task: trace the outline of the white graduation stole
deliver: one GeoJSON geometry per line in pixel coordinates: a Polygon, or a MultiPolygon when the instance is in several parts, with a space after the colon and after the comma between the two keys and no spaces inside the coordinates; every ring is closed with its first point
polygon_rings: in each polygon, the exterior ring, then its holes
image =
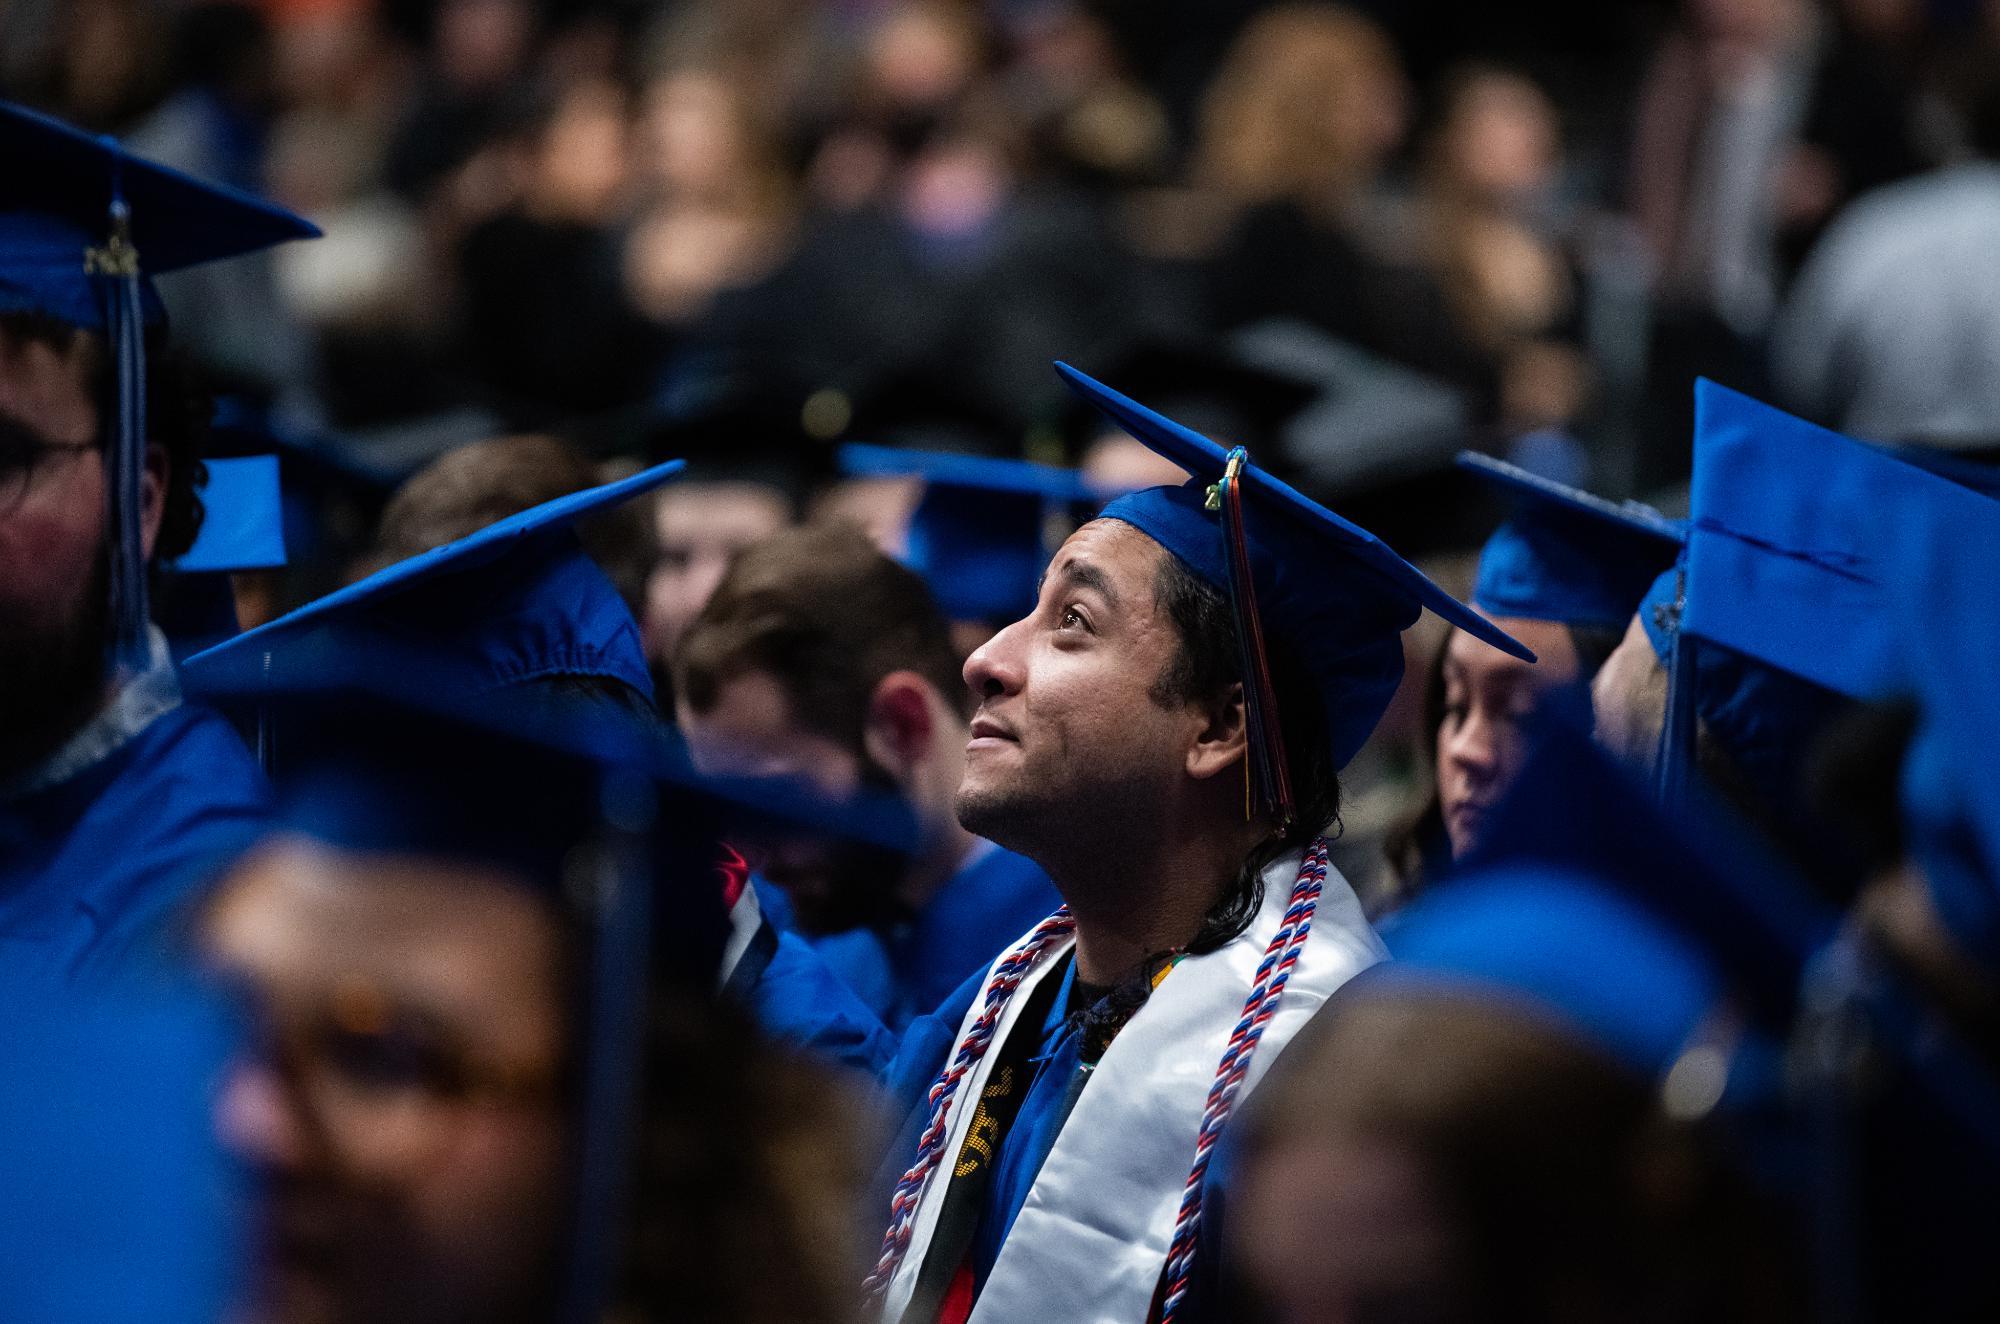
{"type": "MultiPolygon", "coordinates": [[[[1267,948],[1283,919],[1302,860],[1302,849],[1266,867],[1263,906],[1245,932],[1214,953],[1183,959],[1112,1041],[1071,1113],[1035,1180],[971,1315],[971,1324],[1144,1324],[1164,1266],[1211,1084],[1267,948]]],[[[1307,1018],[1349,977],[1388,955],[1345,880],[1330,866],[1305,947],[1252,1062],[1238,1106],[1307,1018]]],[[[910,1246],[884,1296],[882,1320],[894,1323],[907,1307],[938,1222],[952,1169],[995,1062],[1040,981],[1053,975],[1074,937],[1051,946],[1012,996],[986,1053],[949,1106],[944,1157],[919,1202],[910,1246]]],[[[952,1044],[960,1043],[983,1005],[983,996],[970,1007],[952,1044]]]]}

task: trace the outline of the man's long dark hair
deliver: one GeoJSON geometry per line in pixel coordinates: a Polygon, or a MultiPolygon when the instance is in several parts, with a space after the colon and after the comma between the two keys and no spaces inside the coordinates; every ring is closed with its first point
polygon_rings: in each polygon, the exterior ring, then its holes
{"type": "MultiPolygon", "coordinates": [[[[1217,950],[1245,931],[1263,903],[1263,873],[1272,861],[1322,835],[1337,834],[1340,789],[1326,724],[1324,702],[1302,659],[1279,640],[1268,641],[1285,758],[1296,803],[1294,822],[1262,841],[1246,855],[1235,878],[1211,906],[1184,953],[1198,955],[1217,950]]],[[[1153,684],[1152,697],[1164,705],[1188,703],[1221,706],[1245,677],[1232,612],[1222,593],[1193,574],[1176,556],[1162,555],[1155,583],[1155,607],[1173,623],[1178,643],[1175,658],[1153,684]]],[[[1150,994],[1156,975],[1180,953],[1163,951],[1149,958],[1134,975],[1081,1013],[1087,1060],[1093,1060],[1150,994]]]]}
{"type": "MultiPolygon", "coordinates": [[[[1340,788],[1327,730],[1324,702],[1303,660],[1281,640],[1269,639],[1268,644],[1285,758],[1296,802],[1294,821],[1247,854],[1234,885],[1219,898],[1188,950],[1197,953],[1216,949],[1243,931],[1262,903],[1261,873],[1274,860],[1325,833],[1338,831],[1340,788]]],[[[1230,604],[1219,591],[1193,574],[1177,557],[1162,556],[1155,584],[1155,604],[1172,622],[1180,644],[1175,660],[1155,683],[1154,697],[1162,702],[1221,705],[1245,678],[1230,604]]]]}

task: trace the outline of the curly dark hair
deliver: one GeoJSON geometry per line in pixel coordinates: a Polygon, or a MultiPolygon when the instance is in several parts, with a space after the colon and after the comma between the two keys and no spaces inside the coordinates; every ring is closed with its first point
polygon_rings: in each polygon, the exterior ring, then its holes
{"type": "MultiPolygon", "coordinates": [[[[1327,730],[1324,701],[1300,657],[1281,640],[1271,639],[1269,650],[1285,757],[1297,805],[1293,824],[1247,856],[1237,885],[1210,916],[1192,950],[1206,950],[1225,942],[1245,927],[1261,902],[1261,872],[1277,856],[1337,829],[1341,790],[1327,730]]],[[[1161,702],[1218,703],[1244,679],[1230,604],[1219,591],[1193,574],[1177,557],[1161,556],[1155,584],[1155,602],[1174,624],[1179,643],[1175,659],[1155,682],[1154,697],[1161,702]]]]}
{"type": "MultiPolygon", "coordinates": [[[[1262,873],[1276,858],[1321,836],[1339,834],[1340,783],[1326,724],[1324,700],[1296,651],[1275,639],[1269,641],[1273,686],[1278,703],[1281,737],[1297,808],[1293,823],[1248,852],[1235,878],[1211,906],[1184,950],[1198,956],[1221,948],[1247,929],[1264,901],[1262,873]]],[[[1176,555],[1160,555],[1154,589],[1156,607],[1172,622],[1179,643],[1175,655],[1152,686],[1152,698],[1161,704],[1222,703],[1244,676],[1231,607],[1221,592],[1194,574],[1176,555]]],[[[1084,1038],[1086,1059],[1091,1061],[1149,997],[1157,975],[1178,953],[1161,951],[1148,958],[1132,976],[1075,1012],[1084,1038]]]]}
{"type": "MultiPolygon", "coordinates": [[[[203,461],[213,410],[213,398],[192,359],[173,342],[164,327],[153,327],[146,333],[146,413],[150,443],[161,447],[167,459],[167,481],[162,520],[155,546],[155,564],[170,561],[188,551],[199,531],[204,513],[198,490],[207,476],[203,461]]],[[[102,338],[40,313],[0,313],[0,338],[18,345],[43,344],[64,355],[84,347],[88,387],[98,409],[97,443],[101,448],[108,439],[102,421],[109,415],[115,396],[113,361],[102,338]]]]}

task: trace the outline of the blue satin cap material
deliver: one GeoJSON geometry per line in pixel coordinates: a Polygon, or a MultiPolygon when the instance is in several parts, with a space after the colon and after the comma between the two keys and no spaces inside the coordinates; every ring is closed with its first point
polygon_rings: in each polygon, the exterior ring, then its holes
{"type": "MultiPolygon", "coordinates": [[[[106,310],[87,265],[89,252],[106,245],[113,190],[121,191],[129,212],[129,239],[144,277],[255,251],[285,241],[318,236],[320,231],[308,221],[269,203],[126,153],[114,140],[92,136],[54,119],[11,103],[0,106],[0,297],[0,312],[36,312],[77,328],[103,334],[107,328],[106,310]]],[[[143,318],[148,325],[160,320],[162,308],[148,281],[142,279],[143,318]]]]}
{"type": "MultiPolygon", "coordinates": [[[[1371,534],[1313,501],[1252,463],[1242,473],[1252,577],[1265,632],[1286,645],[1318,681],[1335,766],[1344,766],[1367,740],[1399,684],[1404,666],[1400,636],[1426,608],[1500,649],[1532,662],[1532,653],[1477,612],[1456,600],[1371,534]]],[[[1194,574],[1226,594],[1230,593],[1220,518],[1204,508],[1206,489],[1224,474],[1228,450],[1059,362],[1055,368],[1069,386],[1129,434],[1194,476],[1180,487],[1156,487],[1117,498],[1102,513],[1133,525],[1180,559],[1194,574]]]]}
{"type": "Polygon", "coordinates": [[[926,579],[945,614],[955,620],[1009,623],[1033,609],[1039,579],[1053,552],[1049,537],[1052,519],[1059,525],[1094,512],[1108,494],[1094,491],[1075,470],[1022,461],[849,443],[839,450],[839,467],[849,476],[912,476],[924,479],[924,494],[912,516],[902,559],[926,579]]]}
{"type": "Polygon", "coordinates": [[[1682,525],[1635,501],[1618,505],[1478,453],[1462,452],[1457,463],[1513,498],[1513,512],[1484,545],[1471,601],[1490,615],[1623,630],[1656,575],[1675,561],[1685,534],[1682,525]]]}
{"type": "Polygon", "coordinates": [[[458,541],[405,560],[189,659],[183,669],[196,684],[282,688],[300,682],[301,673],[333,667],[367,668],[372,658],[397,644],[426,656],[436,685],[476,693],[556,675],[594,675],[617,679],[650,698],[653,688],[636,624],[614,586],[577,543],[570,529],[576,521],[658,487],[682,472],[685,462],[671,461],[617,482],[574,493],[513,515],[458,541]],[[326,647],[326,640],[350,642],[347,650],[326,647]]]}

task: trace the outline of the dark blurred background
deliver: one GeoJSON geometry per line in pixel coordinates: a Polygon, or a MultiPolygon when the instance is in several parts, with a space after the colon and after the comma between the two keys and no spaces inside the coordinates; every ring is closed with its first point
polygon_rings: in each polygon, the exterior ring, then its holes
{"type": "Polygon", "coordinates": [[[1470,444],[1614,495],[1667,491],[1686,471],[1692,374],[1705,373],[1839,428],[1978,454],[2000,442],[1992,358],[2000,312],[1991,86],[2000,55],[2000,3],[1965,0],[1414,0],[1340,5],[1214,0],[13,0],[0,11],[0,90],[195,172],[266,194],[316,219],[327,238],[165,282],[178,330],[230,391],[360,487],[388,485],[454,444],[494,434],[554,431],[598,459],[690,452],[810,471],[828,442],[852,438],[1085,463],[1101,431],[1071,411],[1047,360],[1060,356],[1237,441],[1415,555],[1466,541],[1445,462],[1470,444]]]}

